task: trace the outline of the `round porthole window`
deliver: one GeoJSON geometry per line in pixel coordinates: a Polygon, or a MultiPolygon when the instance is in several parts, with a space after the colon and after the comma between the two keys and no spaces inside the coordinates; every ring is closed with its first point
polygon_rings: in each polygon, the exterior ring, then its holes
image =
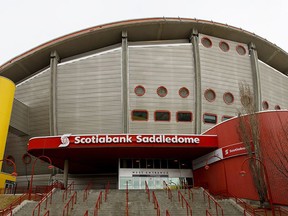
{"type": "Polygon", "coordinates": [[[215,100],[216,96],[215,92],[211,89],[207,89],[204,93],[204,95],[207,101],[212,102],[215,100]]]}
{"type": "Polygon", "coordinates": [[[280,110],[282,108],[278,105],[276,105],[275,108],[275,110],[280,110]]]}
{"type": "Polygon", "coordinates": [[[240,55],[245,55],[246,54],[246,50],[243,46],[239,45],[236,47],[237,54],[238,53],[240,55]]]}
{"type": "Polygon", "coordinates": [[[234,101],[234,97],[232,93],[228,92],[226,92],[225,94],[224,92],[223,98],[224,102],[229,105],[233,103],[234,101]]]}
{"type": "Polygon", "coordinates": [[[187,98],[189,95],[189,90],[185,87],[183,87],[179,89],[179,95],[183,98],[187,98]]]}
{"type": "Polygon", "coordinates": [[[205,37],[204,36],[201,40],[202,45],[207,48],[213,47],[212,46],[212,42],[209,38],[205,37]]]}
{"type": "Polygon", "coordinates": [[[143,96],[145,93],[145,88],[143,86],[139,85],[140,86],[136,86],[134,90],[135,94],[138,96],[143,96]]]}
{"type": "Polygon", "coordinates": [[[269,105],[267,101],[263,101],[262,104],[263,110],[268,110],[269,109],[269,105]]]}
{"type": "Polygon", "coordinates": [[[230,48],[229,47],[228,43],[227,43],[223,41],[222,40],[219,44],[220,49],[225,52],[228,52],[230,48]]]}
{"type": "Polygon", "coordinates": [[[166,88],[164,86],[160,86],[157,90],[157,94],[161,97],[165,97],[166,96],[168,92],[166,88]]]}
{"type": "Polygon", "coordinates": [[[30,164],[32,159],[30,155],[26,153],[26,155],[25,153],[22,157],[22,160],[24,164],[30,164]]]}

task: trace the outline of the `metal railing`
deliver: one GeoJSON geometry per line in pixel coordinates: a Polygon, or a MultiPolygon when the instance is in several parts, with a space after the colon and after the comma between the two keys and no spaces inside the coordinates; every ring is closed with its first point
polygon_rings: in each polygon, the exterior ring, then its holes
{"type": "Polygon", "coordinates": [[[166,208],[166,216],[170,216],[170,214],[168,210],[166,208]]]}
{"type": "Polygon", "coordinates": [[[94,212],[94,216],[98,216],[98,210],[99,210],[102,203],[102,190],[99,194],[95,204],[94,212]]]}
{"type": "Polygon", "coordinates": [[[66,216],[68,216],[69,212],[69,207],[71,202],[71,211],[73,210],[74,206],[77,202],[77,191],[75,191],[69,200],[66,204],[63,209],[63,214],[61,215],[65,216],[65,212],[66,212],[66,216]]]}
{"type": "Polygon", "coordinates": [[[210,210],[206,209],[206,216],[212,216],[212,214],[208,211],[210,210]]]}
{"type": "Polygon", "coordinates": [[[145,183],[145,190],[147,194],[148,198],[149,203],[150,201],[150,191],[146,180],[145,183]]]}
{"type": "Polygon", "coordinates": [[[205,197],[207,196],[209,210],[211,207],[211,206],[210,202],[213,201],[215,205],[216,211],[216,215],[218,216],[218,209],[222,210],[221,211],[221,215],[224,216],[224,212],[222,207],[221,206],[214,198],[215,197],[212,197],[209,193],[209,192],[204,189],[203,191],[204,201],[206,201],[205,197]]]}
{"type": "Polygon", "coordinates": [[[279,206],[275,206],[277,207],[274,207],[275,212],[278,212],[280,216],[288,216],[288,210],[283,208],[279,206]]]}
{"type": "Polygon", "coordinates": [[[178,190],[178,201],[182,203],[181,204],[182,208],[184,208],[184,201],[186,205],[186,215],[188,216],[192,216],[192,209],[188,202],[187,201],[182,193],[178,190]]]}
{"type": "Polygon", "coordinates": [[[156,209],[156,216],[160,216],[160,207],[157,199],[154,191],[153,190],[152,195],[153,199],[154,209],[156,209]]]}
{"type": "Polygon", "coordinates": [[[107,197],[109,193],[110,187],[110,183],[109,180],[105,188],[104,201],[106,202],[107,201],[107,197]]]}
{"type": "Polygon", "coordinates": [[[6,215],[9,211],[12,215],[12,211],[14,207],[22,203],[22,201],[26,200],[27,198],[28,200],[28,193],[26,193],[22,195],[11,203],[9,206],[5,208],[0,210],[0,216],[3,216],[6,215]]]}
{"type": "Polygon", "coordinates": [[[33,216],[35,215],[35,211],[38,210],[38,214],[36,215],[40,216],[41,207],[42,203],[46,202],[45,203],[45,208],[44,206],[45,211],[47,208],[49,197],[50,199],[50,204],[52,204],[53,190],[53,188],[52,188],[49,193],[46,194],[38,203],[33,210],[32,214],[33,216]]]}
{"type": "Polygon", "coordinates": [[[263,208],[259,209],[260,208],[254,208],[250,205],[244,201],[236,197],[234,197],[235,200],[237,204],[243,207],[244,209],[244,215],[248,215],[247,212],[250,214],[252,214],[254,216],[258,216],[262,215],[267,216],[267,210],[263,208]]]}
{"type": "Polygon", "coordinates": [[[43,216],[49,216],[50,215],[50,211],[48,209],[43,216]]]}
{"type": "Polygon", "coordinates": [[[163,186],[167,193],[168,199],[170,199],[172,202],[172,196],[173,198],[172,193],[172,192],[170,188],[166,182],[164,180],[163,182],[163,186]]]}
{"type": "Polygon", "coordinates": [[[192,189],[190,188],[189,187],[187,184],[184,184],[184,190],[186,195],[188,190],[188,196],[190,200],[191,198],[193,203],[194,201],[194,195],[192,189]]]}
{"type": "Polygon", "coordinates": [[[63,203],[67,198],[68,194],[68,191],[70,195],[73,189],[74,191],[74,181],[70,183],[67,188],[63,191],[62,199],[63,203]]]}
{"type": "Polygon", "coordinates": [[[92,186],[92,182],[89,182],[85,188],[83,194],[83,202],[87,200],[88,198],[89,192],[92,186]]]}

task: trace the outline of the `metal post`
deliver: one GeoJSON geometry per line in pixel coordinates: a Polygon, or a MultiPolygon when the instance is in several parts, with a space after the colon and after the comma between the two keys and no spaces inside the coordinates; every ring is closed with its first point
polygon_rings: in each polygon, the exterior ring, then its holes
{"type": "Polygon", "coordinates": [[[195,78],[195,122],[195,134],[200,134],[202,129],[201,130],[202,120],[202,103],[201,90],[202,92],[201,83],[201,72],[200,61],[199,42],[199,37],[197,29],[193,29],[192,32],[190,39],[193,45],[194,68],[195,78]]]}
{"type": "Polygon", "coordinates": [[[68,177],[69,165],[69,161],[66,159],[64,162],[64,171],[63,178],[64,188],[67,188],[68,184],[68,177]]]}
{"type": "Polygon", "coordinates": [[[50,68],[51,72],[50,87],[50,106],[49,110],[50,122],[50,135],[52,135],[53,136],[58,134],[57,123],[57,66],[60,60],[59,56],[56,51],[52,51],[50,57],[50,68]]]}
{"type": "Polygon", "coordinates": [[[35,168],[35,165],[38,160],[38,159],[42,158],[46,158],[49,162],[50,166],[52,163],[52,162],[50,158],[47,156],[44,155],[37,157],[34,161],[32,168],[30,181],[29,188],[29,194],[28,199],[31,200],[32,189],[33,185],[33,180],[35,168]]]}
{"type": "Polygon", "coordinates": [[[129,129],[128,106],[128,65],[128,38],[127,33],[128,32],[124,31],[122,33],[122,75],[121,73],[122,81],[122,105],[123,125],[123,133],[129,133],[129,129]]]}
{"type": "Polygon", "coordinates": [[[262,110],[262,98],[261,89],[260,76],[258,60],[258,56],[255,44],[254,43],[250,43],[249,46],[249,50],[251,62],[252,70],[253,88],[254,97],[255,111],[257,112],[262,110]]]}

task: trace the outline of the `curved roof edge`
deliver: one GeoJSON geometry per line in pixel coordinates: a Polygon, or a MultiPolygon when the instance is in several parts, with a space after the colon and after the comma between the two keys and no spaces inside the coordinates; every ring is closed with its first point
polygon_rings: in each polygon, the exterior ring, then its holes
{"type": "Polygon", "coordinates": [[[45,67],[49,66],[50,62],[50,52],[56,50],[61,58],[65,58],[104,47],[115,44],[120,43],[122,39],[121,34],[124,29],[128,34],[128,41],[149,41],[158,40],[189,39],[193,28],[197,29],[199,33],[205,34],[225,39],[248,44],[252,41],[255,45],[258,52],[258,58],[265,63],[285,74],[288,74],[288,53],[279,47],[265,39],[255,34],[236,27],[225,24],[210,21],[185,18],[152,18],[129,20],[105,24],[92,27],[71,33],[47,42],[19,55],[0,66],[0,75],[9,78],[17,83],[22,80],[45,67]]]}

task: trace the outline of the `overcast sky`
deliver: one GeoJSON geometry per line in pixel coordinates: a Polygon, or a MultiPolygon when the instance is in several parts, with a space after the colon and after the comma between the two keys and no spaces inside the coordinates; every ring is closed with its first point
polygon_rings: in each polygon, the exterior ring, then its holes
{"type": "Polygon", "coordinates": [[[273,0],[268,1],[260,0],[239,0],[237,1],[229,0],[168,0],[68,0],[1,0],[0,7],[0,25],[1,29],[0,52],[0,65],[17,56],[41,44],[61,36],[86,28],[112,22],[138,18],[159,17],[171,17],[194,18],[214,21],[241,28],[254,33],[268,40],[288,52],[288,0],[273,0]]]}

